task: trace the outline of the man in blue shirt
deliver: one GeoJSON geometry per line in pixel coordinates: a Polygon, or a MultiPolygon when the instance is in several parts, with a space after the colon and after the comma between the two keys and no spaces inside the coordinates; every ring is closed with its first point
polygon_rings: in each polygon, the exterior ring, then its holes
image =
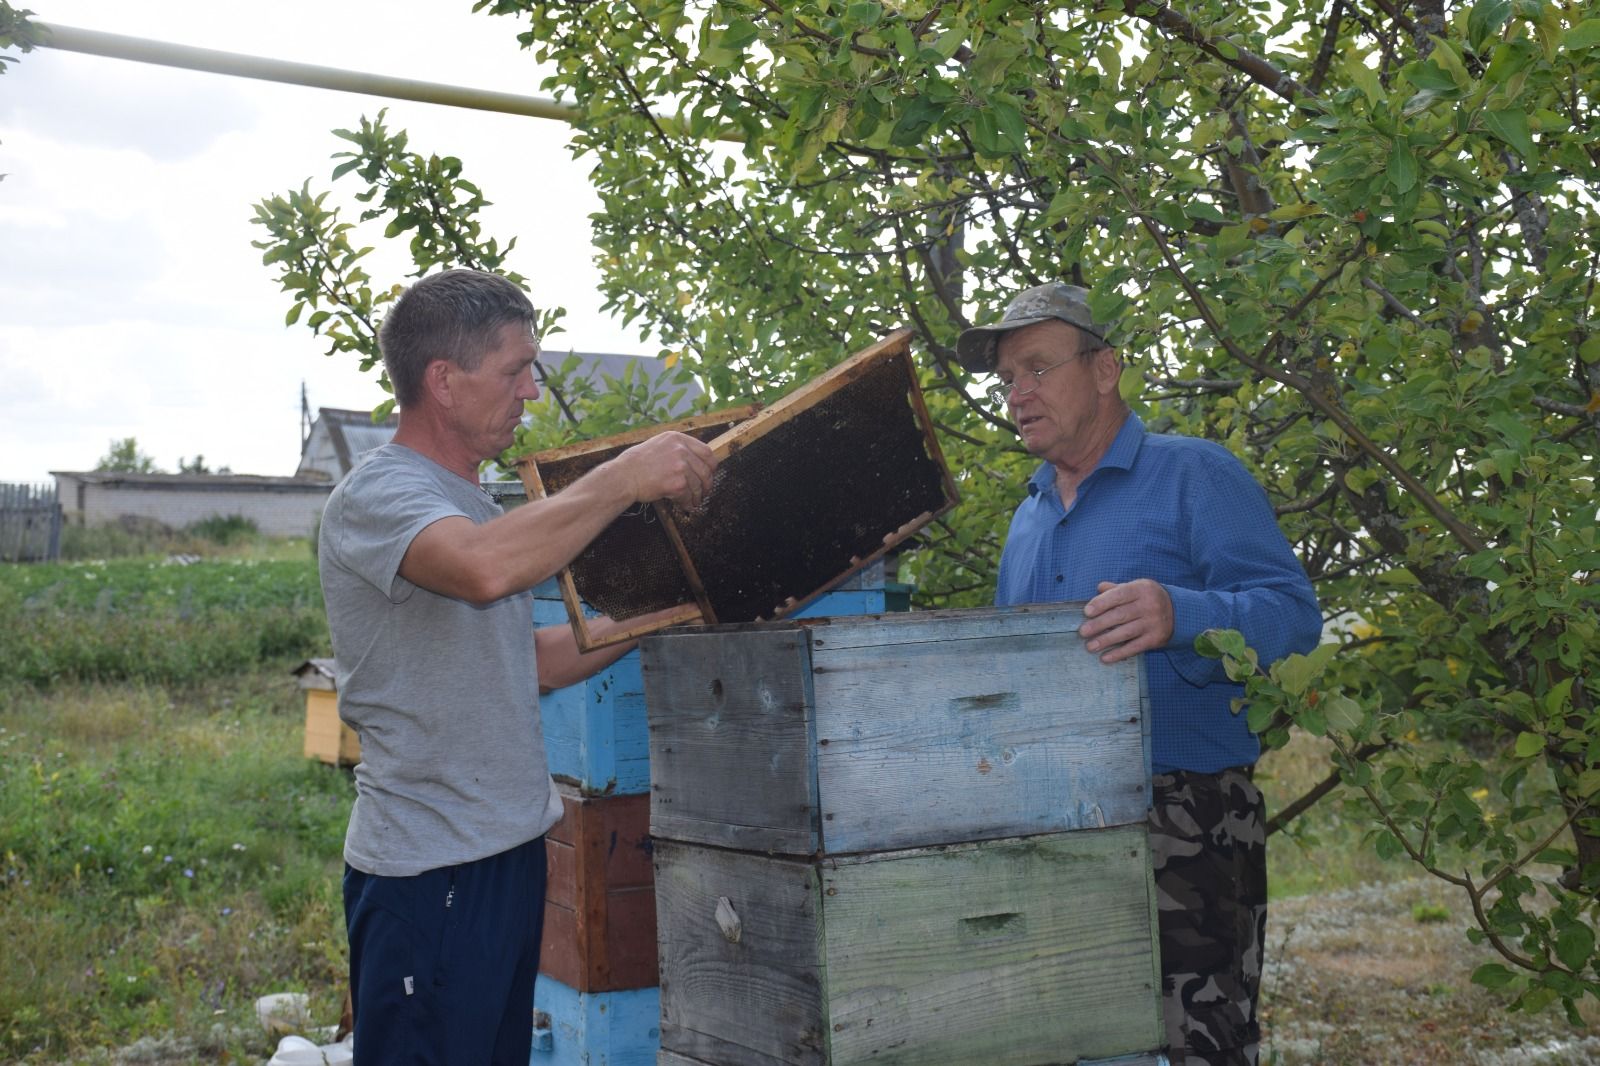
{"type": "Polygon", "coordinates": [[[1257,1011],[1266,910],[1265,834],[1262,795],[1249,778],[1260,746],[1231,702],[1244,694],[1215,661],[1194,652],[1195,637],[1208,628],[1239,629],[1264,663],[1314,647],[1321,633],[1321,613],[1309,581],[1280,530],[1264,491],[1231,453],[1209,440],[1149,433],[1120,397],[1121,360],[1078,286],[1055,282],[1026,290],[1013,300],[999,324],[964,331],[957,350],[967,369],[999,376],[990,396],[1011,415],[1025,449],[1042,460],[1013,518],[1001,560],[996,602],[1003,605],[1086,600],[1080,635],[1107,664],[1142,654],[1150,698],[1153,769],[1151,845],[1157,885],[1167,1039],[1175,1062],[1257,1063],[1259,1035],[1257,1011]]]}

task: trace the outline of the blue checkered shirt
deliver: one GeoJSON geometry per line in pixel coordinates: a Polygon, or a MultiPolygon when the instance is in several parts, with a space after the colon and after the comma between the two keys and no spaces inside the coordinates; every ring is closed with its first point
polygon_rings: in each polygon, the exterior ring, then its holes
{"type": "Polygon", "coordinates": [[[1321,614],[1311,583],[1279,528],[1265,493],[1234,455],[1215,443],[1196,438],[1148,433],[1138,416],[1130,414],[1103,459],[1079,486],[1071,510],[1063,508],[1051,464],[1043,463],[1028,483],[1028,496],[1014,514],[1001,560],[996,603],[1001,606],[1092,599],[1100,582],[1151,578],[1167,588],[1174,610],[1174,633],[1166,647],[1145,653],[1154,770],[1212,772],[1256,762],[1260,744],[1231,704],[1244,690],[1226,677],[1221,664],[1193,651],[1194,639],[1207,628],[1239,629],[1264,664],[1314,647],[1321,636],[1321,614]]]}

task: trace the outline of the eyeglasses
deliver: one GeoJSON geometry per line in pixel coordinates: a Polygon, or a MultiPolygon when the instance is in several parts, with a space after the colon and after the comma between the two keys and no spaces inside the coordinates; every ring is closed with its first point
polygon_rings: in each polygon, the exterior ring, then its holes
{"type": "Polygon", "coordinates": [[[1098,348],[1078,352],[1059,362],[1040,369],[1026,371],[1011,382],[1000,382],[987,388],[986,393],[991,402],[998,407],[1005,408],[1011,396],[1019,398],[1028,396],[1039,390],[1043,375],[1078,358],[1086,358],[1104,348],[1098,348]],[[1025,381],[1027,374],[1032,376],[1032,382],[1025,381]]]}

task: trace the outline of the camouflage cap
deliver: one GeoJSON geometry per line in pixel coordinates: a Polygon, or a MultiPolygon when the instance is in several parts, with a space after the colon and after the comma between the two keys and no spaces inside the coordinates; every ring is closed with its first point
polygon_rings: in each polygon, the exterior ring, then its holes
{"type": "Polygon", "coordinates": [[[1088,291],[1082,287],[1061,282],[1053,282],[1026,289],[1013,299],[998,324],[970,328],[960,335],[957,345],[958,358],[964,368],[977,373],[992,371],[996,360],[996,345],[999,334],[1053,319],[1065,322],[1089,333],[1102,342],[1107,340],[1108,324],[1095,322],[1088,305],[1088,291]]]}

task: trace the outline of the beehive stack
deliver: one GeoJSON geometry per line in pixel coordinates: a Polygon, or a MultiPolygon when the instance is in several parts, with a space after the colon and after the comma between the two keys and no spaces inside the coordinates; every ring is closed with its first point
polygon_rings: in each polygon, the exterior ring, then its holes
{"type": "Polygon", "coordinates": [[[1145,825],[1149,775],[1145,702],[1138,660],[1109,667],[1082,649],[1075,605],[711,627],[648,637],[642,649],[652,772],[651,811],[660,958],[662,1066],[883,1063],[1020,1066],[1133,1056],[1153,1061],[1162,1041],[1154,898],[1145,825]]]}
{"type": "MultiPolygon", "coordinates": [[[[649,820],[650,769],[644,691],[637,651],[584,682],[542,696],[541,715],[550,767],[566,808],[562,821],[547,834],[549,873],[535,1006],[539,1020],[533,1063],[549,1066],[647,1066],[656,1062],[659,1046],[660,1001],[658,987],[656,916],[649,820]]],[[[831,614],[882,612],[887,606],[882,564],[865,570],[812,605],[811,612],[831,614]]],[[[535,590],[535,621],[539,626],[565,624],[569,618],[561,591],[553,580],[535,590]]]]}

